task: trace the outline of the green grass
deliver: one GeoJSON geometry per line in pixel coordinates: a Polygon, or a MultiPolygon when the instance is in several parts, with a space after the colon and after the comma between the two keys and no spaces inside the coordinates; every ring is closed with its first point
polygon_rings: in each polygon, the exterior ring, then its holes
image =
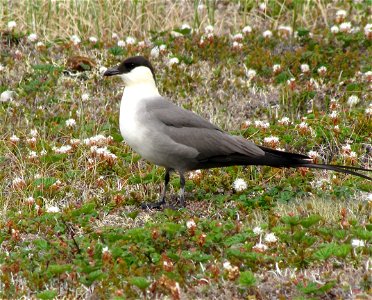
{"type": "MultiPolygon", "coordinates": [[[[118,118],[122,84],[120,80],[103,78],[98,69],[117,64],[126,57],[138,54],[149,56],[154,45],[167,45],[166,51],[150,61],[155,65],[160,93],[186,108],[194,111],[234,134],[238,134],[260,145],[272,146],[300,153],[318,151],[318,162],[371,167],[370,148],[372,129],[368,71],[370,71],[371,41],[364,34],[367,4],[341,3],[326,10],[322,3],[295,1],[269,1],[266,11],[260,13],[254,1],[244,1],[239,9],[207,0],[204,11],[193,4],[182,8],[188,13],[182,18],[201,32],[182,31],[176,17],[179,6],[146,1],[116,2],[41,2],[37,5],[0,3],[0,32],[0,92],[13,91],[13,100],[0,102],[0,248],[0,298],[113,298],[118,299],[157,298],[188,299],[273,298],[310,299],[337,297],[367,296],[372,289],[367,267],[371,252],[371,183],[360,178],[329,172],[305,170],[283,170],[266,167],[233,167],[203,171],[192,176],[186,182],[187,206],[183,210],[145,211],[140,209],[141,203],[157,199],[163,176],[163,170],[144,161],[126,145],[119,132],[118,118]],[[360,32],[331,34],[329,27],[335,23],[335,12],[341,8],[349,11],[346,20],[361,28],[360,32]],[[77,55],[88,57],[96,65],[79,74],[68,69],[65,61],[77,55]],[[153,45],[120,47],[110,36],[116,31],[124,41],[130,33],[139,41],[148,39],[153,45]],[[237,33],[249,23],[254,31],[243,38],[241,47],[234,49],[231,34],[237,33]],[[276,28],[282,24],[291,24],[298,32],[299,37],[282,38],[276,28]],[[210,22],[214,23],[217,34],[207,38],[203,28],[210,22]],[[38,32],[42,46],[26,40],[30,32],[38,32]],[[238,192],[233,186],[238,177],[247,183],[247,189],[238,192]],[[78,33],[83,42],[74,46],[69,37],[78,33]],[[104,155],[91,151],[94,145],[108,148],[104,155]],[[14,18],[20,25],[9,32],[6,26],[14,18]],[[262,31],[272,28],[272,39],[262,38],[262,31]],[[358,96],[359,102],[353,106],[348,105],[349,96],[358,96]],[[273,145],[264,141],[270,135],[280,138],[273,145]],[[170,57],[177,57],[181,64],[168,66],[170,57]],[[123,10],[129,18],[121,23],[117,18],[123,10]],[[171,28],[185,34],[176,39],[170,32],[171,28]],[[96,17],[84,18],[92,10],[101,10],[96,17]],[[247,69],[256,70],[256,76],[248,80],[247,69]],[[309,73],[301,73],[301,63],[309,65],[309,73]],[[99,134],[107,137],[98,141],[86,140],[99,134]],[[254,121],[269,122],[269,127],[256,126],[254,121]],[[109,23],[106,15],[111,9],[115,20],[109,23]],[[88,42],[91,35],[98,36],[98,43],[88,42]],[[323,76],[317,71],[324,65],[328,69],[323,76]],[[48,15],[46,24],[40,21],[41,13],[48,15]],[[74,118],[76,125],[68,127],[65,122],[74,118]],[[280,64],[280,71],[273,72],[273,64],[280,64]],[[289,125],[279,121],[284,117],[289,117],[289,125]],[[295,77],[295,84],[290,86],[286,81],[295,77]],[[169,19],[162,18],[170,6],[169,19]],[[337,118],[331,117],[332,110],[337,112],[337,118]],[[107,32],[99,32],[106,25],[107,32]]],[[[179,187],[178,176],[172,176],[168,200],[174,203],[179,187]]]]}

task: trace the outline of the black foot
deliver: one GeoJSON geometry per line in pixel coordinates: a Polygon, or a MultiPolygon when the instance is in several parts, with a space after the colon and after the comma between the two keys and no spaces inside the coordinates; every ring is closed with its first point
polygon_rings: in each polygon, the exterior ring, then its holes
{"type": "Polygon", "coordinates": [[[157,203],[145,203],[141,205],[141,208],[144,209],[161,209],[163,204],[159,202],[155,202],[157,203]]]}
{"type": "Polygon", "coordinates": [[[165,200],[163,200],[153,203],[145,203],[141,205],[141,208],[144,209],[160,209],[164,208],[165,204],[165,200]]]}

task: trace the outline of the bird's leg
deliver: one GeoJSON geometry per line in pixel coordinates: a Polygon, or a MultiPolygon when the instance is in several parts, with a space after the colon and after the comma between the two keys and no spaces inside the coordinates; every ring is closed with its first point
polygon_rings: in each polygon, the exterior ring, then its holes
{"type": "Polygon", "coordinates": [[[161,208],[161,206],[165,205],[166,201],[166,193],[168,184],[170,180],[170,173],[171,169],[167,168],[166,169],[166,170],[164,178],[164,187],[160,198],[158,202],[152,203],[146,203],[142,205],[142,208],[145,209],[157,209],[161,208]]]}
{"type": "Polygon", "coordinates": [[[185,207],[185,178],[183,173],[181,172],[179,172],[180,176],[180,205],[181,207],[185,207]]]}

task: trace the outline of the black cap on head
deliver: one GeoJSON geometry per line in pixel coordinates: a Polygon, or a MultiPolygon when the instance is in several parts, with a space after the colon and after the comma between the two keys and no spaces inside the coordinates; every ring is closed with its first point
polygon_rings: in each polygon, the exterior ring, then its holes
{"type": "Polygon", "coordinates": [[[143,66],[148,67],[151,71],[155,81],[155,75],[154,70],[149,60],[142,56],[136,56],[125,59],[119,66],[107,69],[103,75],[106,76],[110,76],[128,73],[132,70],[137,67],[143,66]]]}

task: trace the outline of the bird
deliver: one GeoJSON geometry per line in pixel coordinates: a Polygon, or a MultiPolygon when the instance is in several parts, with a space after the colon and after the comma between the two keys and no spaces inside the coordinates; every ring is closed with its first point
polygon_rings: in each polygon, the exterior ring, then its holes
{"type": "Polygon", "coordinates": [[[158,201],[154,203],[146,203],[141,206],[145,209],[158,209],[166,207],[166,194],[171,172],[178,172],[180,177],[180,192],[179,199],[181,207],[185,207],[185,173],[193,170],[215,168],[237,165],[262,165],[280,168],[297,168],[301,167],[323,169],[359,176],[365,179],[372,180],[372,178],[356,171],[372,171],[368,169],[350,166],[323,164],[314,163],[309,156],[277,150],[257,145],[241,136],[229,134],[212,123],[191,111],[184,109],[165,98],[161,96],[157,88],[154,68],[148,59],[142,56],[134,56],[126,59],[119,65],[109,68],[104,72],[103,76],[119,76],[124,82],[124,89],[120,105],[119,122],[120,132],[127,144],[143,158],[152,163],[165,168],[164,185],[158,201]]]}

